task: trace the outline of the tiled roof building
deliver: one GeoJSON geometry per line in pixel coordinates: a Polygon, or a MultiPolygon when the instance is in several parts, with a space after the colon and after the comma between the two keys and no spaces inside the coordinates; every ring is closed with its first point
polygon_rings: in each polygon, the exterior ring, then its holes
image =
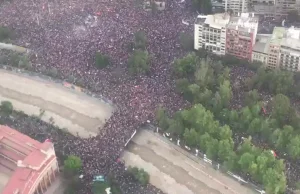
{"type": "Polygon", "coordinates": [[[37,194],[44,193],[54,180],[58,171],[58,165],[53,145],[49,140],[42,143],[35,140],[9,127],[0,125],[0,192],[3,194],[37,194]]]}

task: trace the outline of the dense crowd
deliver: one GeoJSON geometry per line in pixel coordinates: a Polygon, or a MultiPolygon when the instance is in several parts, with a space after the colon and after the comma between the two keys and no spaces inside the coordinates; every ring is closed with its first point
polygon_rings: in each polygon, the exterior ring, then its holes
{"type": "MultiPolygon", "coordinates": [[[[124,176],[124,166],[116,161],[124,149],[124,145],[134,131],[148,120],[153,120],[155,109],[160,104],[169,108],[171,113],[188,104],[181,97],[176,94],[173,88],[174,84],[170,78],[170,63],[177,57],[183,56],[183,52],[179,46],[179,33],[193,30],[191,25],[182,24],[182,20],[192,22],[196,16],[187,11],[189,3],[185,2],[167,1],[166,9],[162,12],[154,13],[150,11],[146,11],[140,6],[142,2],[132,1],[67,1],[21,1],[15,0],[10,3],[4,4],[0,9],[0,24],[13,28],[17,38],[14,43],[31,49],[36,55],[32,62],[37,71],[43,68],[56,68],[65,79],[69,76],[80,77],[86,86],[94,92],[99,93],[112,101],[118,108],[107,122],[97,137],[85,139],[65,135],[61,136],[55,133],[49,133],[45,138],[51,138],[58,150],[64,150],[65,154],[71,154],[78,155],[83,161],[83,171],[84,179],[87,185],[80,193],[89,193],[88,186],[93,175],[106,174],[113,171],[117,176],[124,193],[158,193],[161,192],[150,186],[145,187],[139,186],[129,181],[124,176]],[[134,79],[126,73],[127,60],[130,54],[128,46],[133,40],[134,33],[141,29],[146,32],[148,43],[146,48],[151,55],[150,71],[148,76],[140,76],[134,79]],[[96,50],[107,55],[112,59],[112,64],[107,70],[99,70],[94,67],[94,58],[96,50]]],[[[24,128],[19,125],[17,129],[24,128]]],[[[32,129],[37,127],[28,127],[32,129]]]]}
{"type": "MultiPolygon", "coordinates": [[[[0,25],[4,25],[14,29],[17,38],[13,43],[31,49],[36,55],[32,62],[37,72],[44,68],[56,68],[63,79],[72,76],[82,79],[85,86],[95,93],[99,93],[112,101],[118,108],[100,131],[98,136],[87,139],[83,139],[49,130],[50,126],[32,121],[28,118],[12,120],[10,125],[42,140],[49,138],[55,143],[56,149],[66,155],[71,154],[78,155],[83,161],[83,173],[86,186],[80,193],[90,193],[89,186],[93,175],[115,173],[124,193],[137,193],[142,194],[161,193],[149,184],[146,188],[131,182],[124,174],[124,166],[117,162],[120,155],[124,149],[124,145],[133,132],[148,120],[153,121],[155,109],[160,105],[166,107],[170,113],[190,105],[175,92],[175,83],[170,76],[171,63],[175,58],[182,57],[185,53],[179,45],[179,33],[184,32],[192,32],[195,13],[191,11],[191,1],[176,1],[166,0],[166,10],[154,13],[143,9],[139,0],[112,0],[94,1],[66,0],[62,1],[54,0],[12,0],[11,3],[4,3],[0,8],[0,25]],[[128,46],[133,40],[134,34],[139,30],[145,31],[148,41],[147,50],[151,55],[150,73],[133,78],[126,71],[128,58],[131,52],[128,46]],[[112,65],[102,71],[94,67],[94,58],[96,50],[109,56],[112,61],[112,65]]],[[[232,108],[240,108],[244,94],[240,93],[239,88],[242,80],[254,73],[241,68],[233,69],[231,73],[232,81],[237,83],[233,87],[235,97],[232,102],[232,108]]],[[[296,168],[290,172],[299,172],[296,168]]]]}

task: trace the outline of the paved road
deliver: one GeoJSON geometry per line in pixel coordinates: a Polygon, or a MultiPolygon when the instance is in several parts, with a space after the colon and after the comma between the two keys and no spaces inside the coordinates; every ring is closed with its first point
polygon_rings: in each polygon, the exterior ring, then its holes
{"type": "Polygon", "coordinates": [[[144,168],[146,171],[150,173],[150,183],[160,189],[164,192],[170,194],[245,194],[253,194],[255,192],[239,184],[239,183],[232,179],[215,170],[202,161],[196,162],[180,152],[174,149],[174,145],[165,140],[160,136],[145,130],[140,130],[129,145],[127,151],[124,152],[123,157],[127,166],[136,166],[144,168]]]}
{"type": "Polygon", "coordinates": [[[66,85],[56,83],[37,77],[31,77],[24,74],[11,72],[3,70],[0,70],[0,101],[7,100],[12,102],[16,110],[22,111],[29,115],[40,115],[40,110],[46,110],[42,117],[43,121],[50,122],[51,116],[57,126],[68,129],[70,133],[80,136],[84,138],[96,135],[104,124],[106,119],[110,117],[114,109],[110,105],[89,96],[78,90],[69,89],[66,85]]]}

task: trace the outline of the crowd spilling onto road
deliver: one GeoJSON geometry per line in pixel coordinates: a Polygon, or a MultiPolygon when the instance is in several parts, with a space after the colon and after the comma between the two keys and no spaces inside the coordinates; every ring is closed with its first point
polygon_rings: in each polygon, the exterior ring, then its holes
{"type": "MultiPolygon", "coordinates": [[[[191,7],[190,1],[176,1],[166,0],[166,9],[161,12],[154,13],[150,11],[145,11],[137,0],[110,0],[96,1],[66,0],[62,1],[52,0],[12,0],[11,3],[5,3],[0,8],[0,25],[4,25],[14,29],[16,36],[15,44],[26,47],[34,51],[36,56],[32,61],[35,69],[39,71],[43,68],[55,68],[59,71],[59,75],[65,78],[72,76],[82,79],[85,86],[95,93],[99,93],[112,101],[118,108],[100,131],[98,136],[85,139],[68,135],[62,135],[56,132],[48,130],[49,126],[44,127],[26,119],[18,119],[11,123],[17,129],[22,129],[33,136],[41,133],[41,140],[47,138],[52,140],[58,150],[63,151],[65,155],[72,154],[79,156],[83,161],[83,173],[86,186],[81,193],[90,193],[89,186],[94,175],[115,173],[124,193],[137,193],[142,194],[161,193],[157,189],[149,185],[145,187],[132,183],[124,173],[125,168],[118,160],[126,142],[131,137],[132,133],[148,120],[153,121],[156,108],[160,105],[166,107],[170,113],[190,105],[174,91],[175,82],[170,76],[171,63],[176,58],[184,56],[184,52],[179,44],[179,33],[184,32],[192,32],[194,26],[181,23],[184,21],[193,21],[195,17],[194,12],[190,11],[191,7]],[[131,52],[128,46],[133,40],[134,34],[139,30],[145,31],[148,41],[147,50],[151,55],[150,73],[133,78],[127,74],[127,60],[131,52]],[[103,70],[96,69],[93,63],[96,50],[107,55],[112,59],[112,65],[103,70]]],[[[231,72],[238,79],[243,79],[252,73],[242,69],[238,69],[231,72]]],[[[239,103],[242,99],[242,95],[236,98],[235,107],[240,107],[239,103]]]]}
{"type": "MultiPolygon", "coordinates": [[[[89,193],[88,187],[94,175],[105,174],[112,172],[116,174],[124,193],[158,193],[161,192],[151,186],[143,187],[128,181],[124,174],[124,166],[117,162],[126,142],[135,130],[148,120],[153,120],[155,109],[160,104],[169,108],[171,113],[188,104],[179,96],[175,92],[173,88],[174,84],[170,78],[170,63],[177,57],[183,56],[183,52],[179,46],[179,32],[192,31],[192,26],[182,24],[182,20],[189,21],[195,17],[187,10],[188,3],[184,2],[168,1],[166,9],[158,13],[148,12],[141,8],[136,1],[109,1],[105,2],[93,1],[20,1],[16,0],[6,4],[0,8],[0,24],[13,28],[17,38],[15,44],[29,48],[36,53],[33,64],[37,71],[43,68],[56,68],[62,76],[66,77],[71,75],[83,79],[84,84],[94,92],[98,92],[116,104],[118,108],[100,131],[98,136],[86,139],[69,136],[60,136],[55,133],[49,133],[47,138],[53,141],[58,150],[65,150],[65,154],[73,154],[79,156],[83,161],[83,174],[87,187],[80,193],[89,193]],[[148,41],[147,49],[151,56],[151,65],[149,76],[142,76],[132,79],[126,72],[127,61],[130,52],[127,46],[133,39],[134,33],[140,29],[146,32],[148,41]],[[94,67],[93,60],[96,50],[109,56],[114,64],[106,70],[99,70],[94,67]]],[[[36,129],[23,123],[25,127],[16,126],[17,129],[23,128],[36,129]]]]}

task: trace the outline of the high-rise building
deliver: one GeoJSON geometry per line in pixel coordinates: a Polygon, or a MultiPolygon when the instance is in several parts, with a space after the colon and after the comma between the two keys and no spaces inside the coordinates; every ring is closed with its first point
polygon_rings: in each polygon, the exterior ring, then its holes
{"type": "Polygon", "coordinates": [[[231,17],[230,21],[227,25],[226,30],[226,54],[234,56],[238,58],[245,59],[250,61],[252,57],[252,50],[253,46],[255,43],[257,33],[258,25],[258,18],[253,15],[255,14],[243,13],[242,12],[241,16],[235,17],[231,17]]]}
{"type": "Polygon", "coordinates": [[[233,14],[237,15],[239,13],[244,13],[248,12],[249,2],[248,0],[223,0],[222,2],[224,6],[225,12],[227,12],[232,11],[233,13],[233,14]]]}
{"type": "Polygon", "coordinates": [[[271,36],[266,36],[266,39],[258,39],[253,50],[252,60],[260,61],[264,63],[267,67],[273,69],[278,68],[287,70],[292,71],[300,71],[300,28],[295,28],[293,27],[289,28],[279,27],[275,27],[271,36]],[[267,60],[262,60],[262,58],[258,58],[259,54],[261,57],[262,55],[267,56],[267,60]]]}
{"type": "Polygon", "coordinates": [[[53,145],[50,141],[46,140],[43,144],[9,127],[0,125],[0,166],[1,172],[0,193],[5,194],[40,194],[44,193],[54,180],[58,172],[58,165],[53,145]]]}
{"type": "Polygon", "coordinates": [[[229,14],[225,13],[221,13],[221,14],[210,15],[204,16],[198,16],[196,22],[194,26],[194,48],[197,50],[201,48],[204,48],[215,54],[219,55],[223,55],[225,54],[226,32],[226,26],[229,22],[230,17],[229,14]]]}

